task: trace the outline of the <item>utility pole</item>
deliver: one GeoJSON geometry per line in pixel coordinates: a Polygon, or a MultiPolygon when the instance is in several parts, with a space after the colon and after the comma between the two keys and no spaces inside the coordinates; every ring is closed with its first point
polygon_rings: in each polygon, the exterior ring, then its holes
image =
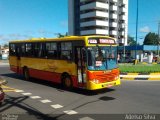
{"type": "Polygon", "coordinates": [[[125,50],[125,40],[126,42],[125,38],[126,40],[125,36],[125,32],[126,26],[124,22],[123,26],[124,24],[124,50],[123,48],[124,52],[123,50],[124,60],[125,58],[125,53],[126,55],[125,50]]]}
{"type": "Polygon", "coordinates": [[[160,22],[159,20],[158,27],[158,55],[159,57],[159,52],[160,40],[160,22]]]}
{"type": "Polygon", "coordinates": [[[139,8],[138,0],[137,1],[137,8],[136,21],[136,43],[135,54],[135,58],[137,61],[137,41],[138,37],[137,39],[138,29],[138,6],[139,8]]]}

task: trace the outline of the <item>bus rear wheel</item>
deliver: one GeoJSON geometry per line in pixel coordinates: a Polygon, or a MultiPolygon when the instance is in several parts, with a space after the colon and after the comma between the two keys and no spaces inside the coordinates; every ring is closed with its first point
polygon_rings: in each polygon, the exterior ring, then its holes
{"type": "Polygon", "coordinates": [[[29,70],[26,68],[24,68],[24,74],[25,80],[27,80],[28,81],[30,77],[29,74],[29,70]]]}
{"type": "Polygon", "coordinates": [[[63,76],[62,80],[62,84],[64,88],[68,89],[72,89],[73,87],[73,85],[71,77],[68,75],[64,76],[63,76]]]}

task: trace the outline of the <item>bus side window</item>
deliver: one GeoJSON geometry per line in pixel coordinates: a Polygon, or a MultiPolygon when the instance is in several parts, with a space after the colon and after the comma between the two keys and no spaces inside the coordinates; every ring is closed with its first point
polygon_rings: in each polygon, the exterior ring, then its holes
{"type": "Polygon", "coordinates": [[[56,59],[58,54],[57,50],[58,52],[57,47],[57,43],[46,43],[46,57],[48,58],[52,58],[56,59]]]}
{"type": "Polygon", "coordinates": [[[72,43],[70,42],[62,42],[61,45],[61,57],[60,58],[64,60],[72,60],[72,43]]]}
{"type": "Polygon", "coordinates": [[[25,49],[26,47],[25,51],[25,55],[30,57],[34,55],[33,54],[32,51],[33,53],[32,44],[30,43],[26,43],[25,49]]]}
{"type": "Polygon", "coordinates": [[[25,56],[25,45],[24,42],[21,46],[21,56],[25,56]]]}
{"type": "Polygon", "coordinates": [[[43,48],[43,44],[41,43],[35,43],[34,46],[34,56],[36,57],[40,57],[38,58],[44,57],[43,48]]]}
{"type": "Polygon", "coordinates": [[[10,55],[16,55],[16,49],[15,44],[10,44],[10,50],[9,51],[10,55]]]}

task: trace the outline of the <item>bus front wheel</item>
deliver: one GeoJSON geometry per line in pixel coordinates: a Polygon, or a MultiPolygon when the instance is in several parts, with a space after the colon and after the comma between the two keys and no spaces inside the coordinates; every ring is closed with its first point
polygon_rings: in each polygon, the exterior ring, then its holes
{"type": "Polygon", "coordinates": [[[25,80],[27,80],[28,81],[30,77],[29,74],[29,70],[26,68],[24,68],[24,74],[25,80]]]}
{"type": "Polygon", "coordinates": [[[68,89],[72,89],[73,87],[73,85],[71,77],[68,75],[66,75],[62,77],[62,83],[63,87],[67,88],[68,89]]]}

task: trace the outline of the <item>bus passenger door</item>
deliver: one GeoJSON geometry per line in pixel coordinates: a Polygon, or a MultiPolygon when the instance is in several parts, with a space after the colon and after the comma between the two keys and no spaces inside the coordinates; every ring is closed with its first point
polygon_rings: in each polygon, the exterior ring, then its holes
{"type": "Polygon", "coordinates": [[[86,69],[85,71],[86,67],[86,64],[84,63],[86,63],[83,56],[84,56],[85,52],[84,54],[85,50],[84,52],[83,47],[76,47],[75,54],[75,62],[77,65],[78,80],[79,85],[82,84],[82,86],[85,82],[86,84],[86,69]]]}
{"type": "Polygon", "coordinates": [[[20,45],[17,45],[16,48],[16,63],[17,69],[17,73],[21,73],[21,64],[20,51],[21,53],[20,49],[20,45]]]}

